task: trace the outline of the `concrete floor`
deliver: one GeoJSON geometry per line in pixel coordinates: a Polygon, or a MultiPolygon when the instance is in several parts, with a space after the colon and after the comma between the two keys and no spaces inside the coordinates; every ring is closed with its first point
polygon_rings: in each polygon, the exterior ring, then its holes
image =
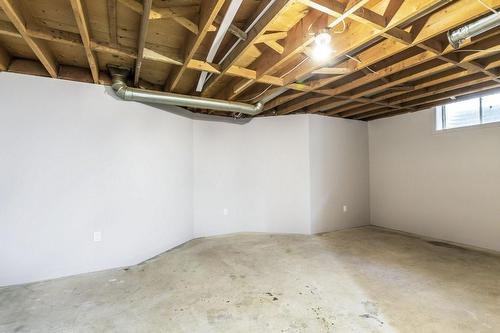
{"type": "Polygon", "coordinates": [[[13,287],[0,288],[0,332],[290,332],[500,332],[500,257],[488,254],[446,246],[372,227],[365,227],[312,236],[292,235],[240,234],[194,240],[147,262],[136,266],[13,287]]]}

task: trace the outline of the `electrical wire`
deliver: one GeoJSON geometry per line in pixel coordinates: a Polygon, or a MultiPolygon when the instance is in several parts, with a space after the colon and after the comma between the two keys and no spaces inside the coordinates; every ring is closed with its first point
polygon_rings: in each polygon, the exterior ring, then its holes
{"type": "Polygon", "coordinates": [[[497,11],[485,3],[481,0],[476,0],[480,3],[485,7],[491,11],[495,14],[498,15],[500,15],[500,12],[497,11]]]}
{"type": "MultiPolygon", "coordinates": [[[[355,61],[361,64],[363,63],[358,59],[347,54],[345,54],[346,57],[355,61]]],[[[368,66],[365,66],[366,70],[367,69],[371,72],[375,74],[378,73],[372,69],[368,66]]]]}
{"type": "Polygon", "coordinates": [[[345,32],[346,28],[347,27],[344,19],[342,20],[343,28],[341,31],[334,31],[332,27],[331,31],[332,29],[332,33],[340,34],[341,33],[345,32]]]}

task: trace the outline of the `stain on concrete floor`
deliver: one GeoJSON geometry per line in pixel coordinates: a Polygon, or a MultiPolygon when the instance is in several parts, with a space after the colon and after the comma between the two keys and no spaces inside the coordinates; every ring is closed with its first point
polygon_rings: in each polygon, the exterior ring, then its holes
{"type": "Polygon", "coordinates": [[[17,286],[0,288],[0,332],[301,332],[498,332],[500,327],[500,257],[460,248],[436,246],[423,240],[371,227],[364,227],[310,236],[298,235],[241,234],[194,240],[137,266],[17,286]]]}

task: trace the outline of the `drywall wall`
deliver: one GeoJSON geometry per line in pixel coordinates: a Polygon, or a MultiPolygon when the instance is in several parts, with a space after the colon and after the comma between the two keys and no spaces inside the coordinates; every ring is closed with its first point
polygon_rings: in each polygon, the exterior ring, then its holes
{"type": "Polygon", "coordinates": [[[309,212],[309,172],[308,117],[300,116],[256,118],[247,123],[212,121],[201,119],[194,122],[194,236],[204,236],[243,231],[294,233],[310,233],[309,212]]]}
{"type": "Polygon", "coordinates": [[[367,126],[362,122],[307,115],[258,118],[247,121],[193,115],[179,108],[153,106],[119,100],[108,87],[0,72],[2,104],[0,111],[0,228],[0,285],[16,284],[134,264],[158,254],[194,237],[241,232],[311,233],[367,224],[367,126]],[[101,241],[94,242],[94,232],[101,232],[101,241]],[[342,205],[347,205],[348,211],[342,212],[342,205]]]}
{"type": "Polygon", "coordinates": [[[372,224],[489,249],[500,251],[500,126],[482,126],[435,132],[434,109],[420,112],[369,122],[370,164],[370,200],[372,224]]]}
{"type": "Polygon", "coordinates": [[[119,101],[108,87],[0,72],[0,88],[2,99],[0,114],[0,285],[20,283],[138,263],[192,238],[192,119],[142,104],[119,101]],[[93,242],[93,231],[101,231],[101,242],[93,242]]]}
{"type": "Polygon", "coordinates": [[[240,124],[233,121],[217,122],[200,119],[194,122],[194,236],[206,236],[241,231],[279,232],[286,233],[316,233],[369,224],[368,135],[366,122],[310,115],[293,115],[295,116],[257,118],[246,124],[240,124]],[[342,210],[345,204],[347,211],[342,210]]]}
{"type": "Polygon", "coordinates": [[[312,233],[326,232],[346,228],[370,224],[369,199],[368,136],[367,126],[366,122],[314,115],[310,115],[309,120],[310,143],[311,215],[311,229],[312,233]]]}

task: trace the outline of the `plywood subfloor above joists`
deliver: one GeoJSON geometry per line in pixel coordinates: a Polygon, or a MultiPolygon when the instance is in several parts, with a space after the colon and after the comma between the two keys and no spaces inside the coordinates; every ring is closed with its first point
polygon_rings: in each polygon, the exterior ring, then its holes
{"type": "Polygon", "coordinates": [[[215,98],[248,102],[267,101],[263,115],[285,115],[295,113],[312,113],[330,116],[368,120],[419,110],[448,102],[452,98],[463,98],[500,90],[500,28],[494,28],[464,42],[458,50],[451,47],[446,36],[447,32],[485,16],[500,8],[500,0],[281,0],[243,1],[228,29],[212,62],[206,62],[208,52],[230,2],[226,0],[178,0],[174,1],[102,0],[0,0],[0,70],[108,85],[107,65],[121,65],[136,71],[132,80],[138,87],[197,95],[196,86],[202,72],[209,73],[200,95],[215,98]],[[315,34],[328,26],[331,31],[333,52],[323,62],[312,59],[315,34]]]}

